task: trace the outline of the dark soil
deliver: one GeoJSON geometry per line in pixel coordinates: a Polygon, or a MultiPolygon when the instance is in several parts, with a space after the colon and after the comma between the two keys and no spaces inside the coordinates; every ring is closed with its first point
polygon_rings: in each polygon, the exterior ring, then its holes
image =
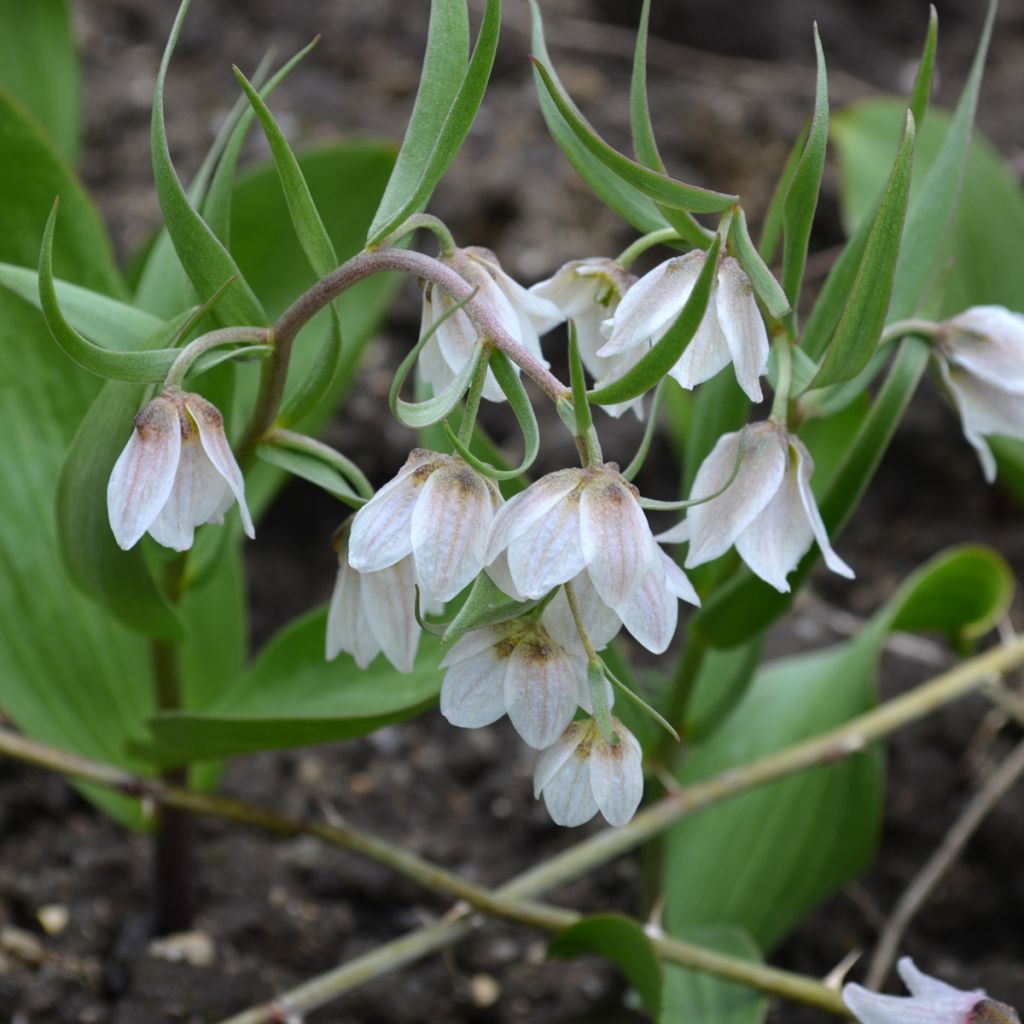
{"type": "MultiPolygon", "coordinates": [[[[376,866],[305,839],[279,839],[216,821],[200,821],[198,931],[209,939],[214,961],[204,967],[169,961],[144,950],[148,844],[102,818],[61,780],[0,759],[0,1019],[15,1024],[146,1024],[215,1022],[439,916],[449,906],[376,866]],[[47,935],[41,909],[64,907],[67,926],[47,935]]],[[[924,29],[924,3],[664,0],[655,4],[650,79],[653,113],[668,164],[682,178],[741,192],[755,220],[767,201],[776,172],[809,107],[813,81],[810,21],[818,17],[829,58],[833,104],[904,87],[924,29]]],[[[531,756],[506,725],[456,733],[431,712],[420,720],[349,744],[247,758],[228,767],[223,786],[231,795],[315,816],[327,809],[483,883],[497,883],[580,838],[553,826],[530,793],[531,756]]],[[[176,58],[167,101],[171,147],[184,176],[197,166],[214,125],[238,95],[228,63],[252,67],[271,42],[284,55],[323,32],[319,47],[275,98],[274,109],[296,142],[343,134],[398,136],[413,97],[427,4],[250,1],[244,4],[195,3],[176,58]]],[[[527,71],[526,4],[509,0],[505,35],[484,112],[433,205],[464,243],[487,244],[526,282],[545,276],[567,258],[621,250],[631,233],[585,192],[544,132],[527,71]]],[[[925,387],[893,445],[883,469],[839,548],[859,574],[855,584],[818,576],[816,596],[857,616],[872,611],[910,570],[947,545],[969,539],[993,543],[1020,572],[1024,565],[1020,510],[997,490],[988,489],[950,411],[925,387]]],[[[875,867],[807,920],[772,958],[779,965],[823,977],[852,949],[872,949],[882,919],[1009,740],[972,744],[989,715],[981,699],[962,702],[893,738],[884,835],[875,867]]],[[[546,963],[544,936],[491,923],[455,949],[360,988],[314,1016],[324,1022],[638,1021],[620,977],[600,960],[546,963]]],[[[152,83],[173,6],[156,0],[75,0],[84,62],[87,124],[83,171],[125,256],[147,237],[159,216],[150,178],[147,136],[152,83]]],[[[906,951],[931,973],[1024,1006],[1024,793],[1019,788],[995,810],[906,936],[906,951]]],[[[253,589],[254,642],[329,593],[333,572],[327,542],[339,509],[313,489],[296,484],[286,490],[247,552],[253,589]]],[[[549,1],[550,44],[564,81],[613,143],[627,145],[629,63],[635,6],[606,0],[549,1]]],[[[1019,73],[1024,1],[1003,4],[979,120],[1011,160],[1020,160],[1019,73]]],[[[366,419],[376,408],[360,395],[330,428],[339,444],[382,481],[400,464],[409,438],[366,419]]],[[[979,28],[982,5],[961,0],[941,6],[939,99],[955,98],[979,28]]],[[[576,908],[637,910],[640,861],[628,856],[553,896],[576,908]]],[[[770,639],[773,653],[826,644],[837,636],[827,603],[808,601],[770,639]]],[[[380,375],[415,334],[418,317],[411,288],[396,307],[366,373],[380,375]]],[[[888,697],[926,678],[937,666],[892,653],[883,664],[882,695],[888,697]]],[[[840,241],[832,177],[828,178],[814,245],[824,251],[840,241]]],[[[777,1024],[815,1021],[823,1016],[785,1004],[771,1011],[777,1024]]],[[[630,450],[633,427],[608,427],[610,449],[630,450]]],[[[672,490],[657,456],[647,486],[672,490]]],[[[543,458],[553,466],[565,453],[548,449],[543,458]]]]}

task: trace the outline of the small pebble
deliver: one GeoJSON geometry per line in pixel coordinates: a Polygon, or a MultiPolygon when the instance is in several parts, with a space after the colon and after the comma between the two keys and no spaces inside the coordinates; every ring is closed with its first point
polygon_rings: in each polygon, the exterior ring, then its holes
{"type": "Polygon", "coordinates": [[[212,939],[203,932],[192,931],[169,935],[153,941],[148,945],[148,952],[151,956],[171,962],[184,962],[196,967],[209,967],[215,960],[215,949],[212,939]]]}
{"type": "Polygon", "coordinates": [[[495,1005],[500,998],[502,992],[500,984],[493,976],[481,973],[473,976],[470,980],[470,998],[475,1007],[485,1009],[495,1005]]]}
{"type": "Polygon", "coordinates": [[[41,926],[48,935],[55,936],[63,932],[66,928],[70,919],[70,912],[66,906],[58,904],[48,904],[39,908],[36,916],[41,926]]]}

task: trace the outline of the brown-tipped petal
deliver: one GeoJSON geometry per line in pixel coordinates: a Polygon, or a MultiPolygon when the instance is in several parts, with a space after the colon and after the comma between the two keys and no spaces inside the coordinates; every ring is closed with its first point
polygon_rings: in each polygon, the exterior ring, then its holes
{"type": "Polygon", "coordinates": [[[751,282],[735,259],[728,257],[723,262],[718,274],[715,304],[717,318],[728,347],[739,385],[754,403],[762,402],[763,396],[759,378],[766,370],[770,347],[767,332],[757,304],[751,282]]]}
{"type": "Polygon", "coordinates": [[[149,403],[136,418],[134,432],[113,467],[107,489],[108,515],[112,531],[119,546],[128,550],[138,542],[166,503],[173,487],[181,450],[181,429],[177,407],[171,401],[158,397],[149,403]]]}
{"type": "Polygon", "coordinates": [[[579,671],[568,652],[543,633],[523,637],[516,645],[509,659],[504,679],[504,704],[513,726],[528,745],[537,749],[546,748],[556,741],[575,714],[579,692],[579,671]]]}

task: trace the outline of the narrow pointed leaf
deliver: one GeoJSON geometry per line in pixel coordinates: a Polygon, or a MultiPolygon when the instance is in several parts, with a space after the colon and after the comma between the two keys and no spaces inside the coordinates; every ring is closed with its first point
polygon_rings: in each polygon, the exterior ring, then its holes
{"type": "Polygon", "coordinates": [[[915,127],[912,115],[908,110],[902,142],[866,242],[859,269],[852,283],[845,307],[821,366],[811,384],[812,388],[845,382],[856,376],[870,361],[879,341],[889,307],[907,208],[914,151],[915,127]]]}
{"type": "Polygon", "coordinates": [[[236,283],[224,297],[214,314],[220,325],[264,325],[268,321],[261,305],[228,251],[213,233],[189,200],[174,169],[167,144],[163,106],[164,84],[170,62],[190,0],[183,0],[180,7],[165,49],[156,81],[152,121],[152,158],[157,194],[168,231],[180,260],[201,300],[213,293],[227,278],[236,277],[236,283]]]}
{"type": "Polygon", "coordinates": [[[785,292],[759,253],[750,236],[745,214],[741,207],[737,207],[730,227],[730,240],[736,257],[751,282],[756,293],[771,316],[780,319],[790,311],[790,304],[785,292]]]}
{"type": "Polygon", "coordinates": [[[784,204],[794,176],[805,148],[810,121],[801,130],[787,157],[764,218],[759,246],[759,251],[764,261],[769,265],[774,262],[783,233],[784,204]]]}
{"type": "Polygon", "coordinates": [[[472,125],[483,98],[495,56],[501,26],[501,0],[486,0],[484,15],[469,63],[464,76],[441,125],[437,130],[434,143],[424,163],[418,181],[394,212],[386,218],[375,219],[366,243],[370,246],[377,244],[398,227],[410,216],[425,207],[437,184],[457,154],[472,125]]]}
{"type": "Polygon", "coordinates": [[[792,308],[796,309],[805,267],[810,233],[819,195],[827,145],[829,109],[826,66],[820,38],[815,24],[814,39],[817,63],[817,77],[814,110],[803,152],[795,168],[783,205],[783,254],[782,285],[792,308]]]}
{"type": "Polygon", "coordinates": [[[617,404],[638,397],[661,381],[678,360],[696,332],[705,313],[716,273],[720,238],[716,236],[709,249],[703,268],[683,309],[670,329],[635,365],[620,378],[605,386],[589,393],[590,402],[600,404],[617,404]]]}
{"type": "Polygon", "coordinates": [[[909,103],[909,109],[917,126],[922,123],[930,99],[937,45],[938,17],[936,7],[932,3],[929,7],[929,18],[925,42],[916,75],[909,103]]]}
{"type": "Polygon", "coordinates": [[[295,476],[312,483],[351,507],[357,508],[366,503],[350,486],[340,471],[308,453],[288,449],[269,444],[264,444],[257,447],[256,455],[264,461],[278,467],[295,476]]]}
{"type": "Polygon", "coordinates": [[[700,213],[721,212],[737,202],[739,197],[685,184],[633,161],[605,143],[582,116],[560,84],[539,60],[534,59],[534,64],[543,84],[559,113],[588,151],[623,180],[657,203],[676,209],[700,213]]]}

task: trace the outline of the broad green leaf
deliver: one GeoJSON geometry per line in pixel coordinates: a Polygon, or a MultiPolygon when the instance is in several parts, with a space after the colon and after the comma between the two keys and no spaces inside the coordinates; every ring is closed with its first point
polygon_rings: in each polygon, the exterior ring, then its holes
{"type": "MultiPolygon", "coordinates": [[[[92,339],[102,339],[105,347],[119,351],[130,351],[160,328],[162,321],[147,312],[98,292],[61,280],[55,280],[54,285],[58,304],[69,324],[78,332],[92,339]]],[[[0,286],[41,311],[37,270],[4,263],[0,267],[0,286]]]]}
{"type": "Polygon", "coordinates": [[[790,311],[790,305],[784,291],[754,245],[750,236],[745,214],[741,207],[737,207],[730,227],[730,241],[734,248],[736,257],[742,268],[749,278],[756,294],[764,304],[769,314],[776,318],[781,318],[790,311]]]}
{"type": "Polygon", "coordinates": [[[655,1019],[659,1017],[662,1007],[662,969],[650,940],[641,927],[629,918],[614,913],[606,913],[587,917],[557,934],[549,946],[549,955],[561,958],[570,958],[586,953],[594,953],[611,961],[619,968],[640,997],[648,1013],[655,1019]]]}
{"type": "MultiPolygon", "coordinates": [[[[760,1024],[767,1011],[767,997],[747,986],[673,964],[665,964],[664,1009],[659,1024],[753,1024],[760,1024]]],[[[745,931],[719,925],[685,929],[677,937],[737,958],[758,962],[763,959],[757,946],[745,931]]]]}
{"type": "Polygon", "coordinates": [[[688,705],[684,734],[687,742],[699,742],[711,734],[744,696],[752,681],[761,659],[763,639],[758,636],[741,645],[727,649],[711,649],[706,653],[688,705]]]}
{"type": "MultiPolygon", "coordinates": [[[[929,347],[915,338],[907,338],[901,345],[885,383],[846,450],[843,460],[828,487],[819,495],[819,508],[830,539],[835,540],[867,489],[923,373],[929,354],[929,347]]],[[[759,633],[787,611],[796,592],[817,560],[818,551],[815,545],[788,578],[794,593],[782,594],[744,569],[714,591],[694,615],[693,626],[713,647],[732,647],[759,633]]],[[[818,483],[812,476],[811,484],[818,495],[818,483]]]]}
{"type": "Polygon", "coordinates": [[[72,166],[77,162],[80,140],[81,101],[78,62],[74,42],[72,21],[67,0],[0,0],[0,84],[12,92],[54,142],[63,159],[72,166]]]}
{"type": "Polygon", "coordinates": [[[193,206],[174,169],[167,143],[163,105],[164,85],[170,62],[191,0],[182,0],[164,52],[157,78],[154,96],[151,132],[153,170],[157,193],[166,226],[176,252],[201,301],[212,295],[229,279],[235,278],[234,284],[221,299],[212,314],[221,326],[242,325],[260,326],[267,324],[267,318],[259,301],[233,258],[193,206]]]}
{"type": "Polygon", "coordinates": [[[32,119],[6,89],[0,87],[0,222],[3,226],[4,243],[0,250],[5,262],[36,269],[40,240],[56,195],[61,196],[65,228],[55,243],[53,264],[55,276],[100,293],[119,298],[126,298],[124,285],[116,266],[108,237],[94,206],[80,184],[32,119]]]}
{"type": "Polygon", "coordinates": [[[794,168],[782,207],[783,249],[782,286],[792,309],[796,310],[806,262],[808,243],[819,194],[827,144],[829,111],[826,66],[820,38],[815,24],[814,37],[817,65],[817,76],[814,110],[803,151],[794,168]]]}
{"type": "Polygon", "coordinates": [[[411,215],[422,210],[426,206],[435,187],[456,156],[472,125],[483,98],[495,56],[501,24],[501,0],[486,0],[484,14],[472,55],[460,85],[439,128],[416,185],[408,194],[394,213],[378,224],[376,219],[367,240],[369,247],[378,244],[397,228],[411,215]]]}
{"type": "Polygon", "coordinates": [[[707,306],[716,271],[720,239],[716,236],[709,249],[703,267],[681,312],[671,327],[633,367],[616,380],[589,393],[590,401],[597,404],[615,404],[635,398],[657,385],[675,364],[699,327],[707,306]]]}
{"type": "Polygon", "coordinates": [[[469,23],[466,0],[432,0],[427,42],[417,95],[398,157],[368,232],[369,237],[373,237],[405,207],[427,169],[433,148],[460,88],[469,58],[469,23]]]}
{"type": "MultiPolygon", "coordinates": [[[[600,200],[640,231],[648,232],[669,226],[662,212],[655,203],[642,192],[627,183],[595,156],[579,139],[559,111],[535,67],[534,76],[541,111],[551,136],[578,174],[600,200]]],[[[547,50],[544,37],[542,16],[536,0],[530,0],[532,27],[531,45],[533,54],[547,67],[553,80],[564,93],[547,50]]]]}
{"type": "Polygon", "coordinates": [[[739,197],[683,183],[629,159],[604,142],[582,115],[562,86],[542,62],[534,57],[534,64],[543,85],[560,115],[586,149],[621,179],[658,204],[681,210],[699,213],[721,212],[737,202],[739,197]]]}
{"type": "Polygon", "coordinates": [[[909,193],[914,147],[915,128],[912,114],[907,111],[902,141],[886,187],[867,238],[858,270],[852,282],[846,304],[824,358],[811,386],[821,387],[851,380],[867,366],[878,344],[885,321],[892,292],[909,193]]]}
{"type": "Polygon", "coordinates": [[[153,740],[134,744],[133,750],[160,763],[171,764],[354,738],[420,713],[435,703],[443,674],[437,667],[442,651],[426,641],[412,674],[400,674],[380,656],[367,670],[359,670],[346,654],[329,663],[324,656],[326,613],[321,609],[296,620],[276,635],[236,685],[212,701],[202,713],[174,712],[158,714],[147,722],[153,740]]]}

